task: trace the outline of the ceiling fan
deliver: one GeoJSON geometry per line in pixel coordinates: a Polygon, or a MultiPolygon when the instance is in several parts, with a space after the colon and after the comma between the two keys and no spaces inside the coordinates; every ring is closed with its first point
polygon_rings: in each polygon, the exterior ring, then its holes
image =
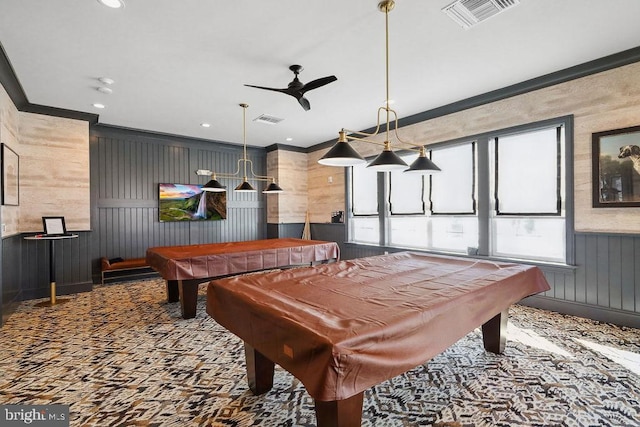
{"type": "Polygon", "coordinates": [[[294,79],[289,83],[287,89],[272,88],[245,84],[245,86],[284,93],[296,98],[305,111],[310,110],[310,103],[304,96],[305,93],[311,90],[316,89],[337,80],[335,76],[329,76],[317,79],[305,84],[299,81],[298,75],[304,68],[300,65],[291,65],[289,68],[295,75],[294,79]]]}

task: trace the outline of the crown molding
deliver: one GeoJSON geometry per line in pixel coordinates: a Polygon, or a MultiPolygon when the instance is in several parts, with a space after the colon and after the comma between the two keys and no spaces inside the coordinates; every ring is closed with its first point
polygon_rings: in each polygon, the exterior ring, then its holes
{"type": "MultiPolygon", "coordinates": [[[[399,127],[407,126],[487,104],[573,80],[617,68],[634,63],[640,62],[640,46],[639,46],[565,69],[482,94],[399,119],[398,123],[399,127]]],[[[331,147],[336,142],[337,138],[308,147],[308,152],[331,147]]],[[[375,131],[375,126],[361,131],[365,133],[371,133],[375,131]]],[[[380,125],[380,132],[386,131],[386,123],[380,125]]]]}
{"type": "MultiPolygon", "coordinates": [[[[503,88],[465,99],[403,118],[398,121],[400,127],[406,126],[476,107],[537,90],[620,67],[634,63],[640,62],[640,46],[614,54],[525,81],[503,88]]],[[[14,104],[19,111],[87,121],[91,124],[97,124],[100,115],[30,103],[20,83],[1,43],[0,44],[0,81],[14,104]]],[[[276,144],[266,147],[267,152],[276,150],[297,151],[308,153],[330,147],[336,142],[334,138],[306,148],[295,147],[282,144],[276,144]]],[[[376,128],[372,127],[361,131],[367,133],[372,133],[376,128]]],[[[381,124],[381,131],[386,130],[386,124],[381,124]]]]}
{"type": "Polygon", "coordinates": [[[14,104],[18,110],[21,110],[29,103],[22,87],[20,83],[1,43],[0,44],[0,82],[3,86],[14,104]]]}
{"type": "Polygon", "coordinates": [[[0,44],[0,83],[5,89],[11,100],[19,111],[72,119],[87,121],[91,124],[98,122],[99,115],[95,114],[41,105],[30,103],[10,61],[1,43],[0,44]]]}
{"type": "Polygon", "coordinates": [[[281,151],[289,151],[294,152],[307,153],[309,152],[307,148],[305,148],[294,146],[283,144],[273,144],[266,147],[265,148],[266,151],[269,152],[280,150],[281,151]]]}

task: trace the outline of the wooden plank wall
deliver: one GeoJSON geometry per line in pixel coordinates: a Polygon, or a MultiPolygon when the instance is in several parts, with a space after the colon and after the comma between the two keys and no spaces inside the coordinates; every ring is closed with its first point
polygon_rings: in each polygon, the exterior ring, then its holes
{"type": "Polygon", "coordinates": [[[90,226],[90,180],[89,159],[89,123],[85,121],[24,112],[19,112],[19,145],[15,148],[20,156],[20,183],[19,232],[42,232],[42,216],[64,216],[67,229],[71,231],[88,231],[90,226]]]}
{"type": "MultiPolygon", "coordinates": [[[[243,194],[227,191],[227,219],[219,221],[195,222],[158,222],[158,183],[205,184],[210,178],[195,176],[195,169],[207,169],[231,174],[237,170],[237,160],[242,157],[242,147],[233,145],[168,136],[157,135],[96,125],[91,132],[91,180],[93,201],[92,224],[94,283],[97,278],[99,257],[144,257],[148,247],[259,239],[266,237],[266,196],[260,192],[243,194]]],[[[266,152],[262,149],[249,149],[247,153],[257,175],[264,175],[266,167],[266,152]]],[[[233,179],[218,179],[231,190],[242,181],[233,179]]]]}

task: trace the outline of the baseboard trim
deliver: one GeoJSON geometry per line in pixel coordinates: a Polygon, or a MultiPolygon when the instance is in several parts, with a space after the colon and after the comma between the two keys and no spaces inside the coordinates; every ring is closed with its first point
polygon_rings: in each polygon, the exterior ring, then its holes
{"type": "Polygon", "coordinates": [[[22,297],[21,292],[18,292],[11,300],[4,303],[3,304],[0,311],[0,328],[4,325],[8,319],[17,309],[20,304],[22,297]]]}
{"type": "MultiPolygon", "coordinates": [[[[56,296],[67,295],[78,293],[89,292],[93,290],[93,282],[83,282],[64,285],[57,284],[56,289],[56,296]]],[[[51,297],[49,288],[41,288],[37,289],[22,290],[22,296],[21,301],[25,301],[51,297]]]]}
{"type": "Polygon", "coordinates": [[[524,299],[519,303],[528,306],[553,311],[564,314],[571,315],[627,327],[640,328],[640,314],[631,312],[596,306],[570,301],[559,300],[547,297],[535,295],[524,299]]]}

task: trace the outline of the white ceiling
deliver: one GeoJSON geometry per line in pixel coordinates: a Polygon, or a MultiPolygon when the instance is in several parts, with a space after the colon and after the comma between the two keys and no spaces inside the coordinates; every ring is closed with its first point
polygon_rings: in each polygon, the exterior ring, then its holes
{"type": "MultiPolygon", "coordinates": [[[[340,127],[359,130],[375,126],[377,110],[385,101],[384,14],[377,9],[378,0],[235,0],[226,2],[210,0],[127,0],[125,9],[108,9],[94,0],[0,0],[0,40],[30,103],[99,114],[99,123],[242,144],[242,110],[237,104],[247,102],[247,144],[264,147],[275,143],[306,147],[335,138],[340,127]],[[292,79],[291,64],[302,64],[302,83],[333,74],[339,80],[307,93],[312,110],[304,111],[292,96],[242,86],[246,84],[284,88],[292,79]],[[267,125],[250,121],[263,113],[285,119],[278,125],[267,125]],[[99,76],[115,79],[110,96],[97,91],[99,76]],[[103,111],[91,106],[97,102],[107,105],[103,111]],[[208,130],[199,126],[203,121],[212,124],[208,130]]],[[[390,62],[390,97],[401,118],[639,46],[640,0],[521,0],[520,4],[466,31],[440,11],[453,0],[397,0],[395,9],[389,14],[390,62]]]]}

